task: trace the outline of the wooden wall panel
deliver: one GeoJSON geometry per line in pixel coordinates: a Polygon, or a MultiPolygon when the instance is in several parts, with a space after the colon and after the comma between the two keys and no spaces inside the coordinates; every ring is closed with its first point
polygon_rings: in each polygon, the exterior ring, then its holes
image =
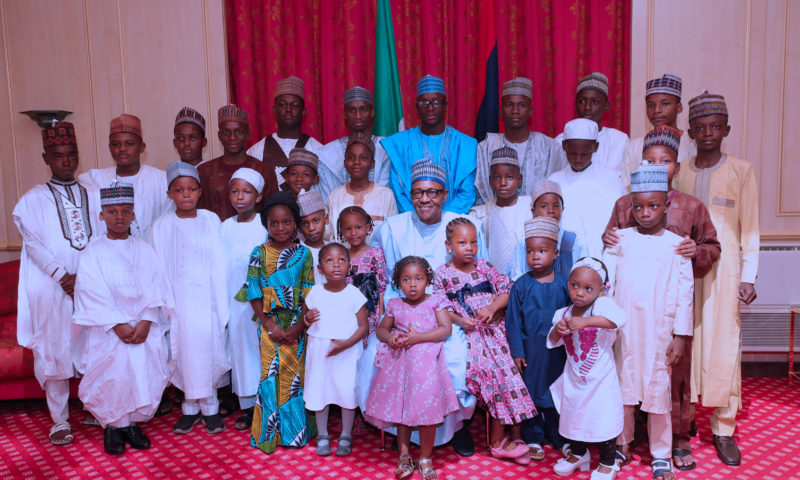
{"type": "MultiPolygon", "coordinates": [[[[76,112],[66,119],[76,124],[81,162],[79,171],[114,165],[107,148],[109,120],[123,112],[135,114],[142,119],[147,150],[143,161],[161,168],[178,157],[171,144],[174,116],[183,105],[193,106],[206,116],[209,132],[216,132],[216,109],[227,103],[228,93],[223,0],[64,0],[0,0],[0,184],[2,191],[0,198],[0,252],[18,247],[19,239],[10,214],[20,195],[36,184],[48,180],[48,171],[42,160],[39,127],[18,111],[33,109],[61,109],[76,112]]],[[[223,152],[214,136],[203,154],[206,160],[223,152]]]]}

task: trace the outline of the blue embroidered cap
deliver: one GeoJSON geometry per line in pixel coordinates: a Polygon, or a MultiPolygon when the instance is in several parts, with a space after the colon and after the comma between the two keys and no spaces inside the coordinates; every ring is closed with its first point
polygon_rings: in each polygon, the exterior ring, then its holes
{"type": "Polygon", "coordinates": [[[668,180],[667,165],[646,165],[642,164],[635,172],[631,174],[630,188],[632,193],[649,192],[667,192],[669,188],[668,180]]]}
{"type": "Polygon", "coordinates": [[[428,159],[423,159],[413,163],[411,171],[411,183],[412,185],[418,181],[429,180],[437,182],[446,187],[446,172],[441,166],[437,165],[428,159]]]}
{"type": "Polygon", "coordinates": [[[424,94],[431,93],[439,93],[446,95],[445,87],[444,82],[441,78],[430,75],[427,75],[420,79],[417,85],[417,89],[416,93],[417,97],[424,94]]]}

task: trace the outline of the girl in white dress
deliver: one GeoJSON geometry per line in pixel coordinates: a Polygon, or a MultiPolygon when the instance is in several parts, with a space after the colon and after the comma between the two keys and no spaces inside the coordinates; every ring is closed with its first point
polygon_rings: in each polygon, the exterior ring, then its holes
{"type": "Polygon", "coordinates": [[[330,404],[341,406],[342,418],[342,430],[336,450],[336,456],[348,456],[351,452],[353,423],[357,404],[355,384],[358,360],[363,352],[362,340],[368,329],[366,298],[358,288],[347,282],[347,275],[350,270],[350,259],[348,250],[340,243],[329,243],[320,249],[318,270],[326,279],[326,283],[314,285],[305,300],[303,315],[308,335],[303,396],[306,408],[315,412],[317,428],[317,455],[324,456],[331,454],[330,439],[327,429],[329,409],[330,404]]]}
{"type": "Polygon", "coordinates": [[[619,468],[615,461],[615,440],[623,429],[623,410],[622,397],[613,352],[616,330],[627,321],[626,313],[609,297],[602,296],[609,277],[604,263],[592,257],[584,257],[573,265],[568,282],[569,294],[574,305],[557,310],[553,318],[553,326],[548,335],[547,348],[565,345],[568,355],[563,374],[550,387],[555,405],[560,414],[559,433],[571,444],[571,453],[558,461],[554,467],[555,473],[560,476],[571,475],[575,470],[586,471],[590,470],[590,456],[587,443],[598,443],[600,448],[600,463],[591,476],[591,480],[613,480],[619,468]]]}

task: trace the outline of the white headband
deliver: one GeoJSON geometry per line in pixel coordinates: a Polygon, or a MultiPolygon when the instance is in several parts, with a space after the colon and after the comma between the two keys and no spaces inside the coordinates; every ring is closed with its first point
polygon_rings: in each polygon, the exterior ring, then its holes
{"type": "Polygon", "coordinates": [[[602,261],[593,257],[583,257],[575,262],[572,267],[570,273],[574,272],[577,268],[585,267],[589,268],[596,272],[604,285],[608,282],[608,275],[607,270],[605,266],[602,261]]]}

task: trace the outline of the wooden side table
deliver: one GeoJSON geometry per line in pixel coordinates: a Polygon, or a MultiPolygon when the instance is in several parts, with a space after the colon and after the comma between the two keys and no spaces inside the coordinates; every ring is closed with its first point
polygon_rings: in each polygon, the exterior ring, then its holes
{"type": "Polygon", "coordinates": [[[794,378],[800,379],[800,372],[795,372],[794,367],[794,348],[795,326],[795,318],[796,314],[800,314],[800,305],[795,305],[790,307],[790,320],[789,339],[788,362],[788,381],[791,386],[794,378]]]}

